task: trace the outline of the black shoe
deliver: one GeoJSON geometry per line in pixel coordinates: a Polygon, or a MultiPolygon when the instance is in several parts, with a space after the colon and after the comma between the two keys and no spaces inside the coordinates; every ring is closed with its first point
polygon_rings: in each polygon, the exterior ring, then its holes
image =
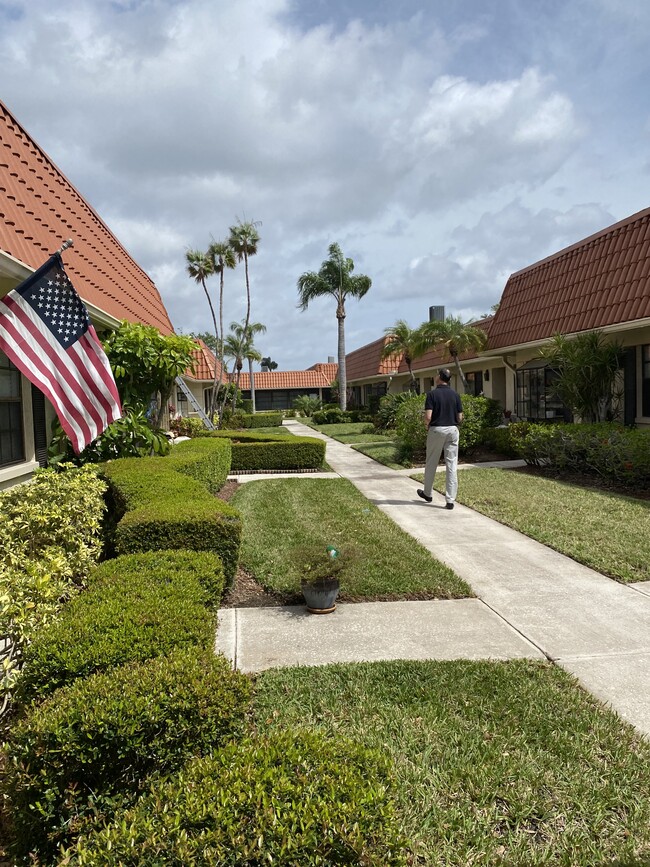
{"type": "Polygon", "coordinates": [[[454,502],[447,502],[445,506],[446,509],[449,510],[453,510],[454,508],[454,502]]]}
{"type": "Polygon", "coordinates": [[[422,489],[418,489],[417,492],[418,496],[420,497],[427,502],[430,503],[432,502],[433,498],[432,496],[427,496],[422,489]]]}

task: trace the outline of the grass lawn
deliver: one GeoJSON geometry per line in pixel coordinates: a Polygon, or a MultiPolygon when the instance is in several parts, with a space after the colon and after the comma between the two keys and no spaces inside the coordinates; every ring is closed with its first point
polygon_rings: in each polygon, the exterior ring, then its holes
{"type": "Polygon", "coordinates": [[[243,521],[241,562],[265,588],[292,595],[299,593],[304,561],[299,559],[298,552],[309,545],[324,550],[331,544],[344,553],[351,552],[354,560],[346,568],[341,581],[341,599],[347,601],[370,599],[459,598],[473,595],[469,587],[448,568],[439,562],[368,500],[348,481],[341,479],[284,479],[247,482],[236,491],[231,502],[241,513],[243,521]]]}
{"type": "Polygon", "coordinates": [[[287,427],[279,426],[271,426],[273,427],[269,427],[249,428],[244,430],[247,432],[254,433],[258,433],[278,435],[282,435],[293,436],[293,434],[287,427]]]}
{"type": "Polygon", "coordinates": [[[580,688],[564,671],[549,664],[528,662],[395,662],[271,670],[258,675],[255,703],[256,726],[261,730],[290,726],[313,727],[388,752],[395,768],[398,806],[404,829],[414,851],[414,864],[441,867],[519,867],[539,865],[642,867],[650,862],[650,745],[580,688]]]}
{"type": "Polygon", "coordinates": [[[396,441],[388,439],[384,442],[377,442],[369,444],[352,445],[356,450],[378,462],[393,469],[403,469],[413,465],[409,463],[403,463],[399,461],[399,453],[396,441]]]}
{"type": "MultiPolygon", "coordinates": [[[[650,501],[635,499],[618,494],[600,491],[539,476],[499,469],[472,469],[459,472],[458,501],[563,553],[603,574],[623,582],[650,580],[650,501]]],[[[444,472],[436,475],[435,489],[444,491],[444,472]]],[[[414,474],[413,478],[422,480],[423,474],[414,474]]]]}

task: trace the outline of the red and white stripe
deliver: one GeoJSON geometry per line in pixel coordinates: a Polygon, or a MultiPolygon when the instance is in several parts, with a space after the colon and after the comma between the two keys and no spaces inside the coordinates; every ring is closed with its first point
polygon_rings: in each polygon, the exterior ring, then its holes
{"type": "Polygon", "coordinates": [[[63,349],[34,310],[18,293],[12,290],[0,302],[0,347],[27,378],[43,392],[54,407],[64,430],[70,439],[74,449],[78,453],[104,431],[108,425],[121,417],[121,405],[110,365],[92,325],[72,346],[63,349]]]}

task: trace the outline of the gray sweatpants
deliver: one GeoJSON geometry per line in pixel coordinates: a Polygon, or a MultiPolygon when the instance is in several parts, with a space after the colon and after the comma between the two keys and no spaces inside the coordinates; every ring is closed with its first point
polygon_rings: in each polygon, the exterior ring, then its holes
{"type": "Polygon", "coordinates": [[[445,497],[447,502],[454,502],[457,494],[457,474],[459,431],[457,425],[447,427],[430,427],[427,436],[425,473],[424,482],[424,492],[427,496],[431,496],[436,470],[443,449],[446,468],[446,484],[445,497]]]}

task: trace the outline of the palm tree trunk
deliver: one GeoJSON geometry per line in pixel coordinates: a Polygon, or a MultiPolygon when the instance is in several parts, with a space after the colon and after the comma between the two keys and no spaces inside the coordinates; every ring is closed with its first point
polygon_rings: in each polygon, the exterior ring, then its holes
{"type": "MultiPolygon", "coordinates": [[[[215,337],[217,341],[217,346],[219,343],[219,331],[217,325],[216,317],[212,302],[204,279],[201,282],[208,302],[215,333],[215,337]]],[[[212,394],[211,397],[209,411],[209,418],[213,417],[216,404],[216,394],[218,378],[217,375],[217,367],[215,363],[215,371],[212,394]]]]}
{"type": "Polygon", "coordinates": [[[346,411],[347,405],[347,385],[346,370],[344,325],[345,313],[341,314],[337,312],[338,328],[338,371],[339,393],[339,405],[342,411],[346,411]]]}
{"type": "Polygon", "coordinates": [[[464,374],[457,354],[454,354],[453,357],[454,363],[459,377],[463,385],[464,393],[468,393],[469,389],[469,385],[467,380],[464,374]]]}
{"type": "Polygon", "coordinates": [[[245,333],[247,330],[249,325],[250,319],[250,289],[249,280],[248,261],[248,257],[246,249],[244,249],[245,278],[246,282],[247,298],[247,309],[245,323],[245,333]]]}
{"type": "Polygon", "coordinates": [[[250,387],[252,406],[252,413],[255,414],[256,410],[256,405],[255,390],[254,379],[253,364],[252,359],[248,359],[249,367],[250,387]]]}

